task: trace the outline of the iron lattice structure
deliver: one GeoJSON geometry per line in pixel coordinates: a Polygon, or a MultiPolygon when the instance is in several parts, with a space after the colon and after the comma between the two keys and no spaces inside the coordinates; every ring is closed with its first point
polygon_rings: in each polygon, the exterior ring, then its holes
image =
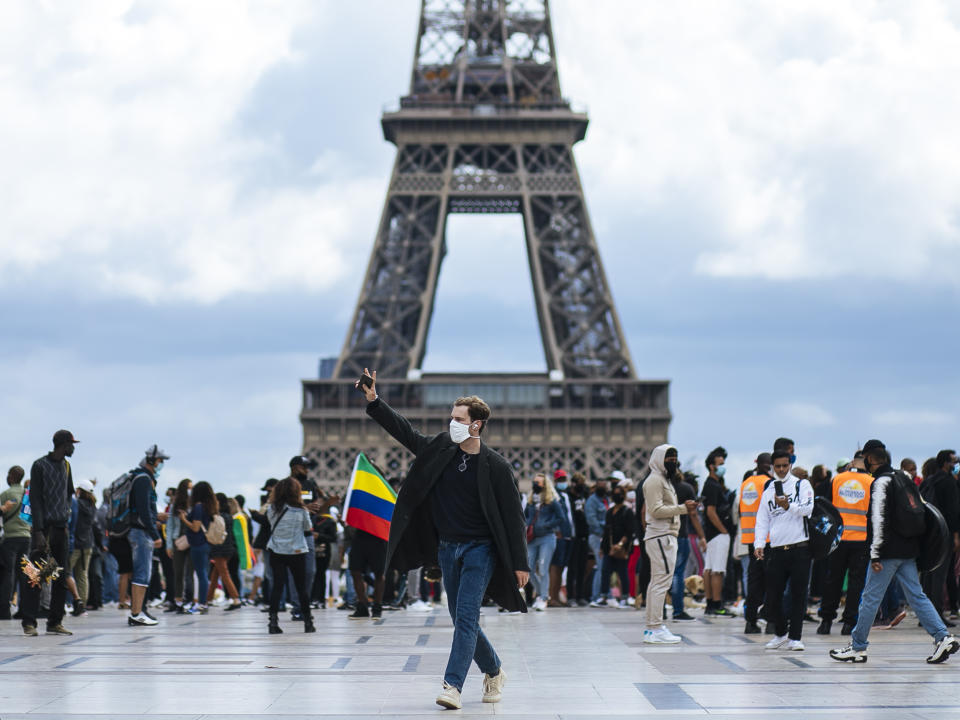
{"type": "MultiPolygon", "coordinates": [[[[548,0],[423,0],[410,88],[397,110],[383,114],[383,135],[398,148],[371,258],[333,379],[305,382],[304,413],[305,451],[317,455],[328,475],[341,476],[359,448],[393,465],[392,441],[361,421],[356,434],[345,434],[358,404],[334,399],[324,388],[354,380],[366,368],[377,369],[381,387],[400,382],[434,387],[463,386],[462,378],[420,376],[445,244],[446,219],[450,213],[521,213],[547,370],[543,395],[524,402],[506,400],[515,384],[504,377],[498,387],[505,399],[506,423],[517,413],[527,418],[497,444],[522,473],[563,463],[599,475],[618,467],[630,474],[642,471],[647,457],[645,450],[626,450],[666,439],[669,416],[666,382],[652,384],[659,390],[647,393],[637,380],[593,233],[572,149],[586,135],[587,115],[575,111],[561,95],[548,0]],[[554,430],[566,429],[578,409],[588,413],[587,423],[625,421],[625,433],[607,433],[607,439],[548,432],[539,436],[530,424],[537,415],[554,430]],[[621,397],[627,385],[637,390],[630,398],[621,397]],[[558,396],[581,399],[550,404],[558,396]]],[[[405,392],[400,409],[412,415],[425,408],[424,398],[405,392]]],[[[539,379],[526,377],[517,387],[529,387],[539,379]]]]}

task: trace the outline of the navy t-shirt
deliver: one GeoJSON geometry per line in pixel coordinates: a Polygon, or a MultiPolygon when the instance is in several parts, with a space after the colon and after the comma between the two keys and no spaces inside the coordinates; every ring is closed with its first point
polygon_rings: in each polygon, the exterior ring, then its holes
{"type": "Polygon", "coordinates": [[[191,547],[197,547],[208,544],[207,542],[203,528],[208,528],[211,521],[211,517],[206,511],[201,503],[196,503],[188,516],[189,521],[201,520],[202,525],[201,529],[195,532],[187,528],[186,533],[189,543],[191,547]]]}

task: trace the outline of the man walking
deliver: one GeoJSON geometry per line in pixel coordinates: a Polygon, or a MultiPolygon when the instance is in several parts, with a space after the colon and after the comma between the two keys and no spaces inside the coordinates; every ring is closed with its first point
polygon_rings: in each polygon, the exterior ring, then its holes
{"type": "Polygon", "coordinates": [[[782,449],[772,453],[774,478],[767,483],[757,513],[755,538],[769,538],[769,552],[759,544],[755,544],[755,556],[762,561],[768,553],[766,599],[765,606],[768,622],[774,623],[775,637],[765,645],[767,649],[805,650],[802,640],[802,626],[806,609],[806,599],[811,563],[807,522],[813,511],[814,493],[810,483],[791,474],[790,454],[782,449]],[[788,579],[792,585],[789,625],[781,602],[788,579]]]}
{"type": "MultiPolygon", "coordinates": [[[[58,430],[53,437],[53,451],[35,461],[31,467],[30,486],[30,500],[32,520],[32,554],[39,556],[49,553],[52,558],[63,570],[57,580],[52,583],[50,604],[46,630],[47,634],[72,635],[62,624],[65,611],[66,581],[66,570],[69,560],[69,545],[68,528],[71,510],[71,500],[75,492],[70,465],[66,458],[73,456],[77,439],[68,430],[58,430]]],[[[24,635],[37,636],[37,619],[40,597],[40,588],[21,583],[23,591],[21,601],[21,621],[24,635]]]]}
{"type": "Polygon", "coordinates": [[[761,453],[757,456],[755,472],[743,480],[739,495],[739,510],[742,543],[748,546],[747,592],[744,606],[745,626],[744,634],[758,634],[762,631],[758,624],[759,607],[763,604],[766,585],[765,563],[755,555],[755,547],[765,547],[766,537],[757,540],[755,534],[756,520],[763,492],[770,477],[772,458],[771,453],[761,453]]]}
{"type": "Polygon", "coordinates": [[[366,371],[358,383],[368,402],[366,413],[415,456],[397,499],[390,528],[386,565],[402,572],[412,568],[439,564],[454,626],[453,642],[437,704],[447,709],[461,709],[461,693],[471,661],[475,661],[484,675],[482,700],[491,704],[500,701],[506,676],[498,656],[479,626],[480,609],[485,591],[505,610],[526,612],[526,605],[520,591],[529,580],[524,517],[518,488],[509,463],[480,440],[491,413],[488,405],[476,395],[456,399],[450,415],[449,431],[430,437],[421,434],[376,394],[376,371],[371,375],[366,371]]]}
{"type": "Polygon", "coordinates": [[[650,580],[646,593],[647,628],[644,632],[644,642],[656,644],[677,644],[682,638],[670,632],[663,621],[664,600],[672,581],[677,555],[677,538],[680,527],[680,516],[696,511],[697,503],[689,498],[684,504],[679,503],[673,480],[679,469],[678,454],[675,447],[668,445],[660,445],[653,450],[649,463],[651,472],[642,485],[645,510],[645,522],[644,541],[650,562],[650,580]]]}
{"type": "Polygon", "coordinates": [[[131,611],[127,621],[129,626],[153,626],[159,622],[145,611],[144,600],[151,580],[154,548],[161,548],[162,542],[157,526],[157,505],[156,480],[168,456],[155,443],[145,451],[145,455],[137,467],[131,471],[132,477],[130,492],[130,527],[127,537],[130,546],[133,563],[131,586],[131,611]]]}
{"type": "MultiPolygon", "coordinates": [[[[920,486],[920,493],[924,499],[939,510],[943,516],[950,534],[950,555],[935,571],[923,573],[922,586],[925,594],[930,600],[939,615],[943,617],[943,597],[948,577],[954,566],[955,554],[960,548],[960,490],[954,470],[958,457],[953,449],[940,450],[936,457],[937,472],[928,478],[924,478],[920,486]]],[[[951,621],[945,620],[945,624],[949,627],[955,626],[951,621]]]]}
{"type": "Polygon", "coordinates": [[[834,660],[858,663],[867,662],[868,636],[879,606],[890,583],[896,579],[922,626],[934,638],[934,651],[925,661],[931,664],[942,663],[960,648],[960,641],[949,634],[943,620],[921,588],[916,562],[919,555],[922,530],[918,533],[910,520],[910,510],[921,502],[915,484],[908,476],[897,474],[890,465],[890,456],[880,440],[868,440],[862,451],[865,470],[875,478],[871,488],[868,533],[870,565],[858,612],[858,618],[848,646],[831,650],[829,654],[834,660]]]}
{"type": "Polygon", "coordinates": [[[828,556],[828,575],[820,611],[821,622],[816,634],[830,634],[832,622],[836,617],[845,576],[848,579],[841,635],[850,635],[857,622],[858,610],[869,563],[869,547],[867,543],[867,519],[870,502],[870,490],[873,479],[864,469],[862,453],[858,452],[851,463],[831,481],[831,500],[841,515],[843,526],[841,541],[836,549],[828,556]]]}

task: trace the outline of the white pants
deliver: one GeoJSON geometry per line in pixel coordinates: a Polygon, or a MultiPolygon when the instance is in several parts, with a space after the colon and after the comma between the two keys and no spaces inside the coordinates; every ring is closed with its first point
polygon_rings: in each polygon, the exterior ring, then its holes
{"type": "MultiPolygon", "coordinates": [[[[657,629],[663,625],[663,614],[665,598],[672,584],[678,548],[678,541],[676,536],[668,535],[645,540],[645,547],[650,563],[650,580],[646,593],[647,629],[657,629]]],[[[675,613],[679,612],[674,608],[675,613]]]]}
{"type": "Polygon", "coordinates": [[[730,546],[730,535],[725,533],[716,536],[708,542],[704,560],[704,569],[710,571],[722,574],[726,572],[730,546]]]}

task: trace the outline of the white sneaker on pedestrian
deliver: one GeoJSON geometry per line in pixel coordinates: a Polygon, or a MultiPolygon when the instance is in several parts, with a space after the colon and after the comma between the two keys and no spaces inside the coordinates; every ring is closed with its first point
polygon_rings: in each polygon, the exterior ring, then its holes
{"type": "Polygon", "coordinates": [[[442,692],[436,697],[436,703],[444,708],[457,710],[462,709],[461,694],[457,688],[448,684],[444,680],[442,692]]]}
{"type": "Polygon", "coordinates": [[[867,652],[863,650],[854,650],[851,644],[843,648],[839,648],[831,649],[829,654],[832,659],[839,661],[844,661],[856,663],[867,663],[867,652]]]}
{"type": "Polygon", "coordinates": [[[432,606],[421,599],[417,599],[415,602],[408,606],[408,611],[421,612],[432,612],[432,606]]]}
{"type": "Polygon", "coordinates": [[[507,678],[505,671],[501,667],[499,673],[495,676],[484,674],[483,685],[483,693],[482,702],[487,703],[498,703],[502,698],[502,690],[507,678]]]}
{"type": "Polygon", "coordinates": [[[775,636],[765,645],[766,649],[772,649],[770,650],[778,649],[787,644],[789,640],[787,636],[775,636]]]}
{"type": "Polygon", "coordinates": [[[945,661],[953,654],[960,650],[960,642],[953,635],[948,635],[938,642],[934,642],[935,649],[933,654],[925,659],[928,664],[938,664],[945,661]]]}
{"type": "Polygon", "coordinates": [[[662,626],[655,630],[645,630],[643,639],[644,643],[653,644],[677,644],[681,642],[682,638],[670,632],[665,626],[662,626]]]}
{"type": "Polygon", "coordinates": [[[801,640],[789,640],[783,648],[784,650],[789,651],[805,651],[805,646],[801,640]]]}
{"type": "Polygon", "coordinates": [[[538,597],[534,602],[532,607],[535,611],[539,611],[541,612],[545,610],[547,606],[546,601],[542,597],[538,597]]]}
{"type": "Polygon", "coordinates": [[[139,614],[135,615],[132,614],[128,616],[128,625],[133,626],[153,626],[158,624],[158,621],[148,616],[141,611],[139,614]]]}
{"type": "Polygon", "coordinates": [[[608,603],[605,598],[601,598],[590,603],[590,607],[599,608],[603,608],[608,607],[608,603]]]}

